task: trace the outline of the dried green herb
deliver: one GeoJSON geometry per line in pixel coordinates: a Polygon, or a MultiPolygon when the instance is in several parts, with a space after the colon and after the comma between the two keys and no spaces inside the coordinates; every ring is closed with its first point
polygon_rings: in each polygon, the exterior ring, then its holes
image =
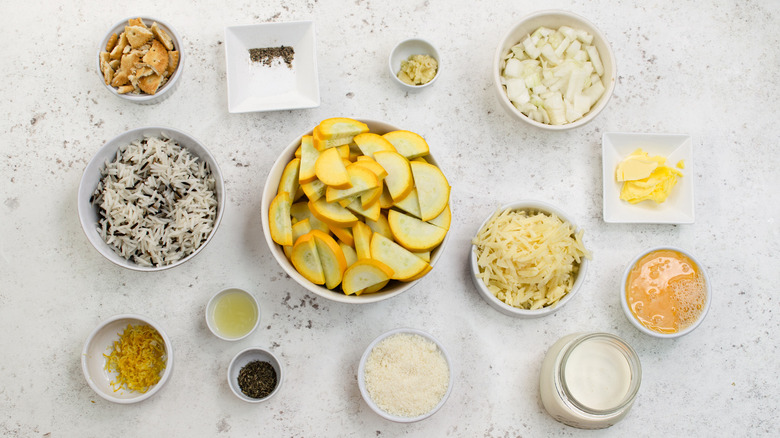
{"type": "Polygon", "coordinates": [[[255,48],[249,49],[250,59],[254,62],[260,62],[270,67],[275,59],[280,58],[287,64],[288,68],[292,68],[292,62],[294,58],[294,51],[293,47],[287,46],[279,46],[281,47],[259,48],[255,48]]]}
{"type": "Polygon", "coordinates": [[[270,363],[257,360],[248,363],[239,371],[238,380],[239,387],[244,394],[252,398],[263,398],[269,395],[273,391],[277,384],[277,377],[275,369],[270,363]]]}

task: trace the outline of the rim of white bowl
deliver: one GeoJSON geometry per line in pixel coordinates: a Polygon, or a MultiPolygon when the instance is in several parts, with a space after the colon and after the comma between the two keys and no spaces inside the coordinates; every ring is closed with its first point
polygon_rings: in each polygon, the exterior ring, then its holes
{"type": "Polygon", "coordinates": [[[679,338],[691,332],[699,326],[705,318],[709,310],[712,299],[712,288],[710,280],[706,270],[699,259],[690,252],[682,248],[666,245],[662,245],[641,251],[638,255],[634,257],[624,270],[621,277],[620,294],[621,307],[628,321],[640,331],[650,336],[658,338],[667,339],[679,338]],[[660,333],[652,330],[642,325],[632,313],[627,303],[626,290],[626,281],[631,270],[641,258],[652,252],[660,250],[669,250],[678,252],[684,255],[694,262],[697,266],[704,279],[705,284],[706,300],[704,307],[700,315],[692,324],[680,331],[673,333],[660,333]]]}
{"type": "Polygon", "coordinates": [[[213,334],[220,339],[228,341],[238,341],[244,339],[253,333],[259,325],[261,320],[261,309],[258,301],[252,293],[243,288],[237,287],[229,287],[221,290],[213,295],[209,300],[206,306],[205,317],[207,326],[211,332],[213,334]],[[213,312],[216,299],[230,291],[238,291],[248,296],[254,304],[257,314],[255,323],[251,329],[245,334],[239,337],[232,338],[222,335],[217,328],[211,316],[213,312]]]}
{"type": "Polygon", "coordinates": [[[182,74],[184,67],[186,55],[183,49],[182,39],[178,31],[166,21],[149,16],[141,15],[133,15],[125,18],[115,23],[104,36],[97,49],[96,56],[96,63],[97,67],[96,71],[102,85],[113,95],[124,100],[139,104],[147,104],[158,103],[166,99],[169,95],[178,86],[178,82],[182,74]],[[119,94],[117,90],[109,84],[105,84],[104,77],[100,67],[100,53],[104,51],[108,40],[113,33],[120,33],[116,31],[125,27],[130,19],[135,19],[140,18],[147,26],[151,26],[151,23],[156,22],[164,28],[175,43],[175,48],[179,53],[179,61],[174,73],[162,87],[154,95],[142,94],[137,95],[131,94],[119,94]]]}
{"type": "MultiPolygon", "coordinates": [[[[389,299],[407,291],[417,284],[424,276],[419,279],[409,282],[400,282],[391,290],[357,296],[353,295],[346,295],[342,292],[329,290],[323,286],[315,285],[301,275],[297,271],[286,257],[281,247],[271,239],[267,213],[271,202],[276,195],[280,177],[285,165],[294,157],[294,153],[300,143],[302,136],[311,134],[316,125],[304,133],[299,135],[283,149],[272,166],[265,182],[261,204],[261,222],[266,242],[272,254],[284,272],[303,288],[321,297],[331,301],[349,304],[368,304],[389,299]],[[281,162],[284,157],[285,162],[281,162]]],[[[366,123],[373,132],[372,126],[380,126],[378,130],[387,132],[403,129],[389,123],[371,119],[352,117],[353,119],[366,123]]],[[[431,259],[429,263],[433,269],[443,254],[452,233],[448,230],[442,243],[431,252],[431,259]]],[[[439,166],[435,156],[429,154],[432,164],[439,166]]],[[[450,198],[449,206],[452,214],[453,206],[450,198]]]]}
{"type": "MultiPolygon", "coordinates": [[[[227,369],[227,383],[234,395],[243,401],[250,403],[259,403],[264,402],[276,395],[282,385],[284,378],[284,370],[281,362],[275,354],[269,350],[264,348],[255,346],[246,348],[237,353],[230,362],[227,369]],[[233,377],[233,372],[238,365],[241,358],[252,353],[259,353],[259,355],[268,357],[277,374],[277,382],[275,387],[266,397],[260,398],[252,398],[242,393],[237,383],[233,377]]],[[[235,374],[238,375],[241,369],[237,369],[235,374]]]]}
{"type": "MultiPolygon", "coordinates": [[[[478,248],[472,244],[470,248],[470,255],[469,259],[472,279],[480,294],[493,308],[506,315],[523,318],[536,318],[546,316],[556,312],[572,300],[582,287],[587,277],[589,262],[588,258],[582,258],[577,276],[571,290],[552,307],[545,307],[535,310],[520,309],[509,305],[495,297],[487,288],[482,280],[478,276],[479,270],[476,253],[478,248]]],[[[476,235],[496,213],[507,209],[540,211],[546,213],[552,213],[571,225],[575,232],[580,229],[567,213],[554,205],[543,201],[531,200],[522,200],[503,205],[491,213],[478,227],[476,235]]]]}
{"type": "Polygon", "coordinates": [[[454,384],[454,376],[453,365],[448,352],[442,343],[435,337],[429,333],[422,330],[405,327],[390,330],[378,336],[368,345],[360,359],[357,378],[359,390],[363,399],[370,408],[378,415],[388,420],[399,423],[410,423],[420,421],[430,417],[440,410],[446,402],[452,391],[454,384]],[[401,333],[418,335],[436,344],[446,361],[449,373],[449,378],[448,387],[441,399],[429,412],[415,417],[404,417],[391,414],[381,409],[373,400],[369,394],[365,385],[365,364],[370,354],[377,344],[388,337],[401,333]]]}
{"type": "Polygon", "coordinates": [[[128,404],[137,403],[148,399],[158,393],[169,379],[173,368],[173,349],[171,341],[167,334],[160,325],[153,320],[145,316],[138,314],[117,314],[101,322],[90,334],[85,342],[82,352],[81,359],[82,371],[86,381],[92,390],[101,397],[111,402],[119,404],[128,404]],[[118,398],[102,391],[98,387],[88,369],[87,359],[91,345],[95,337],[110,324],[123,319],[134,320],[139,321],[152,327],[159,333],[163,340],[166,350],[166,367],[159,381],[150,389],[144,393],[139,393],[139,397],[129,398],[118,398]]]}
{"type": "Polygon", "coordinates": [[[85,168],[79,183],[77,209],[80,223],[83,231],[88,240],[98,253],[111,262],[118,266],[136,271],[157,272],[173,268],[190,260],[202,251],[213,238],[221,222],[226,204],[226,196],[223,176],[217,161],[205,145],[187,132],[174,128],[159,126],[146,126],[132,129],[115,136],[103,144],[93,156],[85,168]],[[96,208],[90,204],[89,200],[96,187],[86,187],[88,176],[95,172],[100,173],[105,166],[105,160],[100,158],[109,150],[116,149],[124,145],[116,145],[122,137],[143,138],[145,134],[152,132],[159,134],[164,133],[174,133],[191,141],[201,147],[203,156],[198,158],[207,162],[215,179],[216,184],[215,188],[217,199],[217,214],[212,231],[203,243],[192,253],[183,259],[167,265],[159,266],[142,266],[125,259],[111,248],[100,235],[96,234],[97,222],[91,224],[87,219],[87,212],[96,208]]]}
{"type": "MultiPolygon", "coordinates": [[[[493,67],[493,75],[494,87],[502,107],[519,119],[538,128],[554,131],[561,131],[580,127],[592,121],[607,105],[613,94],[617,78],[617,64],[613,50],[607,38],[595,24],[583,16],[564,10],[550,9],[535,12],[527,15],[516,21],[511,25],[508,31],[504,33],[494,54],[493,67]],[[605,87],[604,95],[594,107],[580,119],[574,122],[561,125],[553,125],[541,123],[533,120],[521,112],[510,102],[500,81],[501,74],[500,69],[502,59],[506,52],[504,47],[515,28],[524,22],[541,17],[559,15],[593,28],[588,30],[603,42],[607,50],[608,56],[612,63],[611,73],[613,78],[605,87]]],[[[604,58],[603,54],[599,55],[604,58]]]]}

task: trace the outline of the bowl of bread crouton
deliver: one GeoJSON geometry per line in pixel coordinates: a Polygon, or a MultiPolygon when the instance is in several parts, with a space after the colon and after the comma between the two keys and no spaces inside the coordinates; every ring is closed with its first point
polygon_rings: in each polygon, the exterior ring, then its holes
{"type": "Polygon", "coordinates": [[[97,61],[100,78],[107,90],[118,97],[139,104],[151,104],[158,103],[170,96],[176,87],[183,70],[184,58],[179,34],[168,24],[161,20],[149,17],[135,17],[121,20],[109,30],[99,45],[97,61]]]}

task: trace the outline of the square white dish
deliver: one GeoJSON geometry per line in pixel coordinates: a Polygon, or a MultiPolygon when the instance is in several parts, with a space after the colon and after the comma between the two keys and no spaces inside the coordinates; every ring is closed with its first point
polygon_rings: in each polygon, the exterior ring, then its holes
{"type": "Polygon", "coordinates": [[[264,23],[251,25],[229,26],[225,28],[225,43],[228,103],[229,113],[236,113],[284,110],[316,107],[320,105],[320,97],[317,71],[315,30],[313,21],[296,21],[298,22],[264,23]],[[251,61],[248,49],[278,47],[291,46],[295,52],[290,68],[282,60],[274,60],[271,66],[251,61]]]}
{"type": "Polygon", "coordinates": [[[645,223],[668,224],[687,224],[694,223],[694,168],[691,136],[682,134],[654,134],[606,132],[602,138],[603,184],[603,220],[608,223],[645,223]],[[621,182],[616,181],[615,172],[617,164],[638,148],[642,148],[651,155],[660,155],[666,157],[668,166],[674,167],[680,160],[684,161],[683,177],[678,178],[677,183],[664,203],[658,204],[652,201],[644,201],[633,205],[620,199],[621,182]]]}

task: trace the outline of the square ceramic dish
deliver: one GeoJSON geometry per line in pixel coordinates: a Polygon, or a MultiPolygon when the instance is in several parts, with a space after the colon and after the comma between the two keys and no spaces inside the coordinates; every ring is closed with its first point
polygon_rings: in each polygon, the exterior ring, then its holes
{"type": "Polygon", "coordinates": [[[603,134],[602,142],[603,178],[603,218],[606,223],[645,223],[668,224],[687,224],[694,223],[694,168],[691,136],[681,134],[663,134],[619,133],[609,132],[603,134]],[[620,199],[620,192],[622,184],[615,179],[615,170],[620,161],[637,149],[641,148],[651,155],[660,155],[667,158],[667,165],[674,167],[680,160],[684,161],[683,177],[678,178],[677,183],[664,203],[658,204],[652,201],[644,201],[633,205],[620,199]]]}
{"type": "Polygon", "coordinates": [[[318,107],[320,103],[315,44],[315,30],[313,21],[300,21],[280,23],[267,23],[225,27],[225,44],[228,99],[228,108],[230,113],[269,111],[318,107]],[[255,48],[269,48],[290,45],[294,51],[293,63],[288,67],[281,59],[276,59],[269,65],[251,60],[249,50],[255,48]]]}

